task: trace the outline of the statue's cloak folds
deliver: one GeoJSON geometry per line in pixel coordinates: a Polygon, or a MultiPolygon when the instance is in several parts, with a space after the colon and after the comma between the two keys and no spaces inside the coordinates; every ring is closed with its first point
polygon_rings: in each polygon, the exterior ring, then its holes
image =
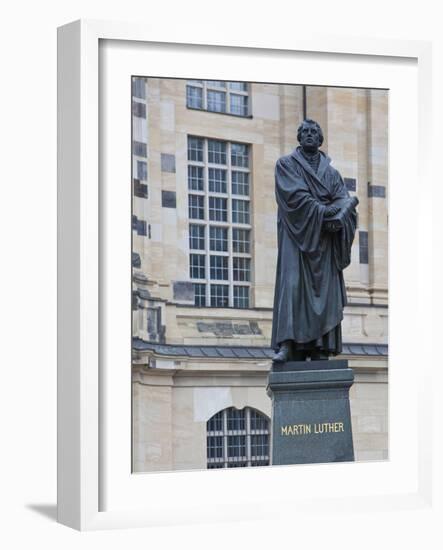
{"type": "Polygon", "coordinates": [[[271,346],[276,350],[285,339],[296,342],[295,349],[317,349],[334,354],[340,353],[342,348],[341,325],[343,309],[347,302],[342,270],[349,265],[351,258],[351,247],[355,233],[357,217],[355,207],[345,209],[342,218],[342,228],[336,232],[329,232],[322,229],[326,205],[333,203],[343,207],[349,204],[349,194],[338,171],[331,166],[329,157],[322,152],[317,173],[313,170],[298,148],[289,155],[280,158],[276,163],[275,174],[276,198],[278,206],[278,251],[271,346]]]}

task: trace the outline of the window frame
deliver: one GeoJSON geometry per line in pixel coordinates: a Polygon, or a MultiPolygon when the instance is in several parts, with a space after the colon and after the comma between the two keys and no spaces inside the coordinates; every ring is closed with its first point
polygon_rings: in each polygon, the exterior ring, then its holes
{"type": "MultiPolygon", "coordinates": [[[[201,305],[202,301],[201,297],[194,301],[195,307],[228,307],[238,309],[250,309],[252,305],[252,298],[253,262],[251,241],[252,235],[251,189],[252,185],[252,149],[251,144],[203,137],[189,134],[187,140],[188,207],[189,233],[192,225],[205,225],[205,249],[191,249],[189,238],[189,254],[193,253],[197,250],[206,255],[206,279],[200,279],[190,277],[192,282],[198,284],[206,284],[206,291],[205,306],[201,305]],[[228,279],[217,279],[211,277],[211,256],[228,256],[228,279]],[[232,172],[239,172],[247,174],[249,195],[232,194],[232,172]],[[211,236],[212,228],[225,229],[227,237],[227,250],[213,250],[211,236]],[[232,149],[233,145],[246,146],[248,158],[247,166],[232,166],[232,149]],[[246,258],[249,263],[249,275],[248,280],[240,280],[234,277],[234,264],[237,258],[246,258]],[[248,244],[248,252],[234,252],[240,245],[234,243],[234,235],[239,233],[234,230],[247,230],[248,244]],[[209,180],[209,174],[215,175],[217,170],[222,170],[226,176],[226,187],[210,187],[216,191],[210,191],[209,180]],[[223,296],[218,303],[213,294],[213,285],[222,284],[229,285],[228,305],[219,305],[226,303],[223,296]],[[197,191],[190,183],[190,177],[195,171],[193,167],[202,169],[203,178],[202,189],[197,191]],[[233,207],[239,204],[247,204],[248,216],[247,221],[241,211],[241,222],[233,222],[234,214],[233,207]],[[191,211],[190,205],[193,200],[203,202],[203,217],[190,217],[191,211]],[[217,155],[210,159],[226,163],[209,162],[210,146],[214,143],[220,143],[221,156],[217,155]],[[196,155],[195,151],[201,149],[195,144],[202,144],[202,155],[196,155]],[[247,288],[247,290],[236,291],[233,286],[247,288]],[[203,160],[193,160],[199,157],[203,160]],[[240,292],[241,296],[235,293],[240,292]]],[[[197,211],[197,207],[193,206],[194,215],[197,211]]],[[[245,249],[244,245],[239,248],[245,249]]]]}
{"type": "Polygon", "coordinates": [[[270,466],[271,424],[270,417],[253,407],[246,406],[241,409],[230,407],[220,410],[208,419],[206,423],[206,469],[220,468],[270,466]],[[216,447],[210,444],[216,439],[219,444],[222,437],[222,449],[218,456],[210,456],[210,450],[216,447]],[[252,455],[254,446],[268,452],[252,455]],[[244,454],[235,454],[237,449],[244,450],[244,454]],[[260,420],[260,427],[251,427],[257,424],[257,419],[260,420]],[[240,421],[243,420],[243,428],[240,421]]]}
{"type": "Polygon", "coordinates": [[[217,114],[240,117],[241,118],[252,118],[251,99],[251,84],[247,82],[203,80],[186,80],[186,108],[217,114]],[[209,109],[209,97],[211,93],[224,94],[224,100],[225,110],[220,110],[209,109]],[[238,113],[233,111],[231,105],[231,96],[243,97],[246,101],[246,113],[238,113]],[[200,107],[191,104],[190,99],[192,95],[191,89],[201,90],[202,102],[202,106],[200,107]],[[235,89],[231,84],[244,84],[244,90],[235,89]]]}

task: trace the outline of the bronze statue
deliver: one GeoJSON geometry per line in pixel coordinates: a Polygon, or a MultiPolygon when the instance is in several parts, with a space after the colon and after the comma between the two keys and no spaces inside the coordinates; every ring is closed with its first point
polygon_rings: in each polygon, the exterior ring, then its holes
{"type": "Polygon", "coordinates": [[[355,233],[357,220],[356,207],[358,199],[350,196],[339,172],[331,166],[329,157],[319,149],[323,142],[323,134],[319,124],[307,118],[298,129],[297,138],[300,144],[291,154],[282,157],[277,161],[275,171],[276,198],[278,206],[278,251],[271,346],[275,351],[274,362],[298,361],[326,359],[341,352],[342,348],[341,322],[343,318],[343,309],[347,302],[343,271],[351,262],[351,247],[355,233]]]}

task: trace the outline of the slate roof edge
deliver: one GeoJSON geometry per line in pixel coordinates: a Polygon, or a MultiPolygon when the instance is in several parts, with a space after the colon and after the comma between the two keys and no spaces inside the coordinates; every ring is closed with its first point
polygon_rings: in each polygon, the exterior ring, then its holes
{"type": "MultiPolygon", "coordinates": [[[[161,344],[153,342],[148,342],[139,338],[133,338],[133,347],[134,351],[152,351],[159,355],[168,356],[202,358],[241,359],[250,359],[252,360],[272,358],[273,351],[270,347],[250,346],[201,345],[191,344],[187,345],[175,344],[161,344]]],[[[343,351],[341,355],[368,356],[372,357],[376,356],[383,357],[388,357],[388,344],[360,343],[343,343],[343,351]]]]}

